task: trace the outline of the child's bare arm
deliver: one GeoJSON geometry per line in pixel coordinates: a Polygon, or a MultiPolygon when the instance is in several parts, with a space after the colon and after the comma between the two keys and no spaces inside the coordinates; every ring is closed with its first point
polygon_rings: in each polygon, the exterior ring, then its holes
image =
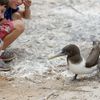
{"type": "Polygon", "coordinates": [[[25,7],[24,6],[24,11],[19,11],[19,12],[23,18],[29,19],[31,16],[31,12],[30,7],[32,2],[30,1],[32,0],[23,0],[23,3],[25,7]]]}

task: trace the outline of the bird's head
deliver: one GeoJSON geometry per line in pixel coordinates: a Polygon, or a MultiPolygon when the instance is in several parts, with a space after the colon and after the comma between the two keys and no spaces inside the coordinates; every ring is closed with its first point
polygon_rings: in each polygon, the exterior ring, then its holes
{"type": "Polygon", "coordinates": [[[78,54],[80,54],[80,50],[79,50],[78,46],[74,45],[76,44],[71,44],[66,46],[65,46],[60,53],[54,56],[49,58],[49,59],[53,59],[57,57],[64,56],[66,55],[70,57],[74,56],[78,54]]]}

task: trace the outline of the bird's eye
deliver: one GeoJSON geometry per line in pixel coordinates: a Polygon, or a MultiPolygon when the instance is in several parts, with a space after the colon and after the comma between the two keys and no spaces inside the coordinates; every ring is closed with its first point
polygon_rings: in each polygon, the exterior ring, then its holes
{"type": "Polygon", "coordinates": [[[65,53],[65,49],[64,50],[63,48],[62,53],[65,53]]]}

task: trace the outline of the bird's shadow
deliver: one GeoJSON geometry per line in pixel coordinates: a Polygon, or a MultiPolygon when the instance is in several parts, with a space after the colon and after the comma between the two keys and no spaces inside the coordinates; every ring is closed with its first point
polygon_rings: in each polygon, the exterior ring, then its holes
{"type": "Polygon", "coordinates": [[[71,84],[69,85],[74,85],[72,84],[77,85],[77,83],[79,87],[80,86],[85,85],[85,82],[87,86],[88,83],[94,82],[92,81],[99,82],[100,82],[100,72],[98,73],[94,76],[90,77],[85,77],[87,76],[83,77],[80,77],[74,80],[71,78],[70,78],[63,80],[63,84],[66,85],[71,84]]]}

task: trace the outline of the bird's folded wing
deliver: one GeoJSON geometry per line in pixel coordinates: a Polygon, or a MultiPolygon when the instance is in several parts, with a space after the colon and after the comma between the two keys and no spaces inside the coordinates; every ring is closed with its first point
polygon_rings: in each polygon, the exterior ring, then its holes
{"type": "Polygon", "coordinates": [[[91,50],[89,55],[86,60],[86,67],[89,68],[90,68],[98,64],[99,57],[100,53],[100,50],[97,48],[92,48],[92,50],[91,50]]]}

